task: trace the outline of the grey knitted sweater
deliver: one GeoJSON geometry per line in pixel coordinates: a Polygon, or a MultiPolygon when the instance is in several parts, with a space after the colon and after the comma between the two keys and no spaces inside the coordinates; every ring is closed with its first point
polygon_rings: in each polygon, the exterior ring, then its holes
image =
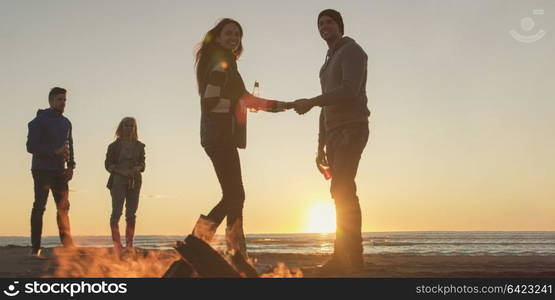
{"type": "Polygon", "coordinates": [[[320,71],[320,79],[322,94],[316,97],[317,105],[321,106],[319,140],[320,143],[325,143],[325,137],[332,131],[339,128],[356,125],[362,123],[368,123],[368,119],[370,112],[367,106],[368,100],[366,94],[367,66],[367,55],[361,47],[352,39],[348,37],[343,37],[334,47],[328,50],[325,62],[320,71]]]}

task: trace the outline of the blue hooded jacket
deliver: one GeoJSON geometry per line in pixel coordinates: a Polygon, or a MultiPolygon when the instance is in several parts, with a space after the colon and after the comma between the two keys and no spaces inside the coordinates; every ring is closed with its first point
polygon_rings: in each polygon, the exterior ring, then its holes
{"type": "Polygon", "coordinates": [[[26,146],[29,153],[33,154],[32,161],[32,170],[61,170],[65,169],[63,156],[54,154],[56,149],[64,146],[66,142],[69,144],[69,157],[67,165],[68,168],[75,168],[74,154],[71,122],[66,117],[52,109],[37,110],[37,115],[32,121],[28,123],[28,136],[26,146]]]}

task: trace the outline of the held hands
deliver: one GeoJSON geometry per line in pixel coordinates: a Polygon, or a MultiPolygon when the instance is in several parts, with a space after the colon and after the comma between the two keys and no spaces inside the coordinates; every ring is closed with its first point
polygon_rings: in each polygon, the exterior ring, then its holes
{"type": "Polygon", "coordinates": [[[300,115],[304,114],[309,111],[315,106],[316,106],[315,100],[311,99],[299,99],[292,102],[276,101],[276,102],[275,106],[270,109],[266,111],[277,113],[275,112],[282,112],[291,109],[293,109],[300,115]]]}
{"type": "Polygon", "coordinates": [[[282,112],[286,110],[286,103],[281,101],[277,101],[275,105],[271,110],[271,112],[277,113],[278,112],[282,112]]]}
{"type": "Polygon", "coordinates": [[[285,111],[293,108],[293,103],[291,102],[276,101],[276,105],[269,110],[267,111],[275,113],[279,112],[283,112],[285,111]]]}
{"type": "Polygon", "coordinates": [[[298,99],[292,102],[276,101],[274,105],[268,108],[260,107],[251,107],[257,110],[262,110],[275,113],[279,112],[283,112],[290,109],[293,109],[300,115],[304,114],[311,110],[317,104],[315,99],[306,99],[298,99]]]}
{"type": "Polygon", "coordinates": [[[312,99],[306,99],[302,98],[304,99],[299,99],[294,101],[293,104],[295,111],[300,115],[304,114],[311,110],[316,104],[314,100],[312,99]]]}

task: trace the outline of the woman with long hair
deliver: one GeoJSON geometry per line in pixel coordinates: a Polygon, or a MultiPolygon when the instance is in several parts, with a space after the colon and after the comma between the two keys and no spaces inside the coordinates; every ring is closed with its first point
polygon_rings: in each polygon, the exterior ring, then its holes
{"type": "Polygon", "coordinates": [[[108,146],[105,162],[105,168],[110,174],[107,186],[110,191],[112,202],[112,211],[110,219],[110,225],[113,243],[116,251],[118,254],[122,249],[119,227],[119,220],[122,214],[125,203],[125,210],[126,225],[125,236],[127,249],[132,249],[136,220],[136,212],[138,207],[139,197],[142,181],[142,177],[141,173],[145,171],[145,145],[138,140],[138,134],[137,123],[135,119],[131,117],[126,117],[121,120],[116,131],[116,140],[108,146]]]}
{"type": "Polygon", "coordinates": [[[246,257],[246,244],[243,228],[243,207],[245,196],[242,180],[239,155],[236,148],[246,148],[246,116],[248,108],[272,112],[278,112],[290,108],[288,103],[256,97],[247,92],[236,62],[243,50],[242,42],[243,32],[241,25],[233,19],[225,18],[216,24],[214,28],[207,32],[197,51],[195,60],[197,81],[201,104],[201,144],[212,162],[222,190],[222,197],[218,204],[206,216],[201,215],[193,231],[194,235],[209,242],[225,216],[227,222],[226,231],[226,242],[228,250],[238,251],[246,257]]]}

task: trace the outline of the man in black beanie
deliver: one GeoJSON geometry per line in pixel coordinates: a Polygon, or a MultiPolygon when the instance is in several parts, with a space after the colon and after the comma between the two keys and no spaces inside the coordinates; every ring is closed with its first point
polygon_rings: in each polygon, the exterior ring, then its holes
{"type": "Polygon", "coordinates": [[[329,165],[331,172],[331,195],[335,202],[336,212],[336,235],[333,257],[316,271],[323,275],[332,275],[362,270],[364,264],[361,233],[361,211],[356,191],[355,179],[360,159],[368,140],[369,132],[368,118],[371,114],[367,107],[366,85],[367,73],[367,56],[363,49],[352,39],[344,36],[344,24],[340,12],[327,8],[318,15],[317,23],[319,32],[329,47],[324,64],[320,71],[321,95],[308,99],[299,99],[294,102],[294,107],[297,113],[304,114],[316,105],[322,107],[320,114],[317,165],[329,165]]]}

